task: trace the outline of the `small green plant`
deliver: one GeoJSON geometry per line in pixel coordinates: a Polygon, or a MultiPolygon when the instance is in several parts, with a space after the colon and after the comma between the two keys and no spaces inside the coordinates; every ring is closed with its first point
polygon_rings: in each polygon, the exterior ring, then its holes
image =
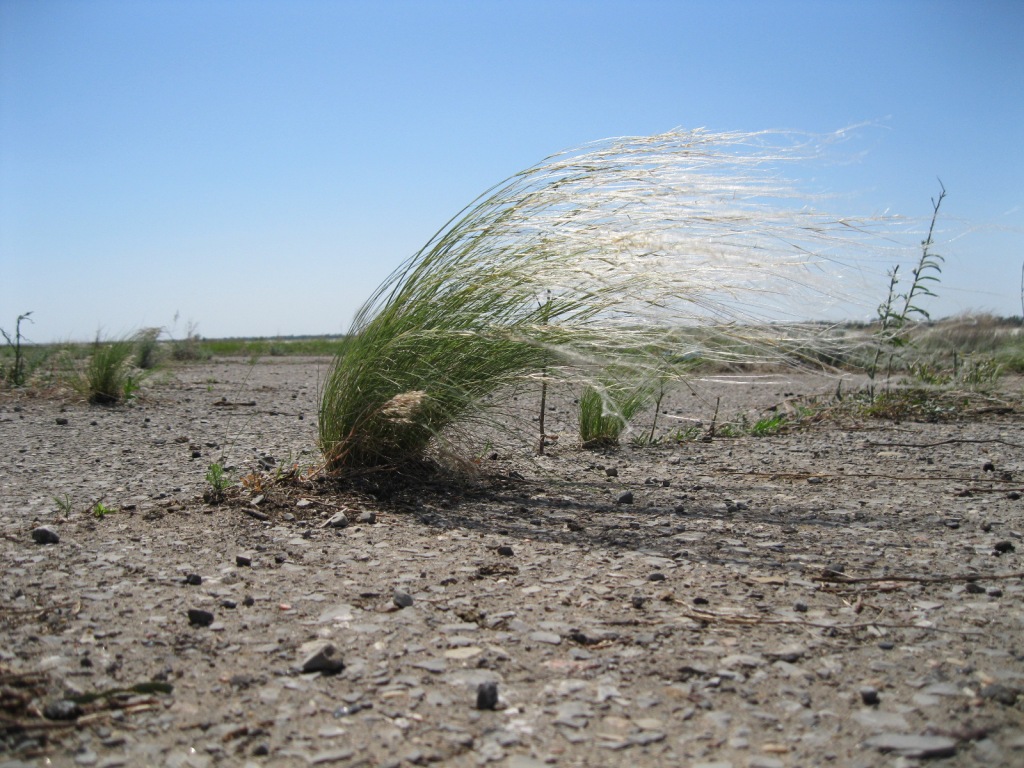
{"type": "Polygon", "coordinates": [[[21,332],[21,324],[25,321],[32,322],[30,317],[33,312],[29,311],[18,316],[16,320],[15,331],[13,339],[5,330],[0,329],[5,341],[14,353],[14,361],[10,369],[5,372],[5,377],[11,385],[18,387],[25,385],[26,376],[25,361],[22,346],[23,336],[21,332]]]}
{"type": "Polygon", "coordinates": [[[85,369],[81,383],[90,403],[100,405],[113,405],[132,396],[137,389],[139,381],[131,362],[134,349],[133,339],[125,338],[103,341],[98,334],[93,346],[92,355],[85,369]]]}
{"type": "Polygon", "coordinates": [[[63,514],[65,518],[69,518],[73,510],[73,503],[69,494],[64,493],[60,495],[52,497],[54,502],[57,506],[59,512],[63,514]]]}
{"type": "Polygon", "coordinates": [[[782,414],[775,414],[775,415],[760,419],[750,427],[750,434],[757,437],[764,437],[773,435],[779,433],[787,422],[786,417],[782,414]]]}
{"type": "Polygon", "coordinates": [[[689,426],[677,429],[674,433],[671,434],[670,439],[676,442],[692,442],[703,438],[705,434],[704,428],[698,424],[691,424],[689,426]]]}
{"type": "Polygon", "coordinates": [[[622,433],[635,415],[648,404],[651,398],[650,387],[628,387],[617,383],[599,388],[587,386],[580,397],[578,410],[580,438],[584,448],[599,448],[617,445],[622,433]]]}
{"type": "Polygon", "coordinates": [[[953,379],[953,375],[941,369],[936,365],[925,362],[919,361],[910,364],[909,372],[912,377],[922,384],[941,387],[948,385],[953,379]]]}
{"type": "Polygon", "coordinates": [[[204,494],[204,500],[211,503],[215,503],[223,500],[225,491],[230,487],[231,481],[224,467],[218,462],[213,462],[208,467],[205,477],[206,481],[210,487],[204,494]]]}
{"type": "Polygon", "coordinates": [[[730,438],[735,438],[743,436],[746,433],[745,424],[735,424],[731,422],[726,422],[717,427],[714,434],[719,437],[730,438]]]}
{"type": "Polygon", "coordinates": [[[93,516],[98,519],[102,519],[109,514],[113,514],[114,510],[111,508],[103,504],[102,501],[97,501],[93,506],[91,511],[93,516]]]}

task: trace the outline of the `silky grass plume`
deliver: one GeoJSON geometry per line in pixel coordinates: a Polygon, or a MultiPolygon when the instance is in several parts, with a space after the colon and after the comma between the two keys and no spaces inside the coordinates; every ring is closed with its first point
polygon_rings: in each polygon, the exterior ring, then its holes
{"type": "Polygon", "coordinates": [[[785,135],[674,130],[661,135],[611,139],[555,155],[493,187],[453,219],[381,285],[355,316],[349,339],[335,359],[323,387],[319,424],[320,446],[330,470],[393,466],[420,458],[448,428],[483,416],[486,397],[543,371],[546,378],[599,387],[608,372],[635,371],[638,380],[686,375],[686,366],[674,372],[672,360],[694,358],[732,360],[782,359],[813,350],[818,327],[794,322],[844,299],[843,260],[872,236],[870,224],[832,216],[807,207],[777,174],[780,163],[806,158],[814,149],[785,135]]]}

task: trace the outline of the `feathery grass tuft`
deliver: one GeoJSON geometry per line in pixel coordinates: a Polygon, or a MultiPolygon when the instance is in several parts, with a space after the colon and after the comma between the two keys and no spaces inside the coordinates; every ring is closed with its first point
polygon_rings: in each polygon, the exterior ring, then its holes
{"type": "Polygon", "coordinates": [[[580,439],[584,448],[604,448],[618,445],[622,433],[635,416],[653,400],[654,388],[649,386],[632,386],[618,382],[600,386],[586,386],[579,400],[578,410],[580,439]]]}
{"type": "Polygon", "coordinates": [[[98,335],[94,343],[91,357],[84,371],[81,386],[87,396],[90,403],[100,405],[113,405],[131,396],[138,384],[132,364],[132,359],[135,349],[134,339],[128,338],[115,339],[104,342],[98,335]]]}
{"type": "Polygon", "coordinates": [[[456,216],[379,288],[356,315],[347,345],[336,357],[323,387],[319,424],[319,443],[331,470],[389,465],[420,457],[447,428],[479,418],[486,396],[544,372],[544,377],[598,387],[608,372],[630,371],[639,380],[686,375],[685,366],[674,372],[667,361],[693,358],[750,361],[805,356],[825,327],[791,322],[847,298],[837,277],[850,250],[871,237],[871,223],[834,217],[804,206],[792,189],[778,178],[779,163],[806,158],[814,149],[780,135],[677,130],[656,136],[612,139],[553,156],[497,185],[456,216]]]}

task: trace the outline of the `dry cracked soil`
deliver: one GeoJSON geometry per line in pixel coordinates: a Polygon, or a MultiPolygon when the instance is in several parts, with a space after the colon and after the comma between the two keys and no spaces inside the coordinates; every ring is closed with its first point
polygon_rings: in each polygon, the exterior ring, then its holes
{"type": "MultiPolygon", "coordinates": [[[[949,420],[897,423],[847,415],[779,434],[624,445],[604,453],[581,449],[572,436],[571,400],[554,396],[547,431],[560,434],[539,457],[504,433],[535,429],[536,394],[508,399],[509,427],[477,435],[476,475],[459,483],[439,473],[401,484],[373,474],[343,485],[306,475],[316,461],[317,390],[328,361],[269,358],[254,364],[226,359],[169,369],[152,376],[133,405],[94,407],[64,393],[0,393],[0,516],[3,576],[0,592],[0,766],[509,766],[672,766],[754,768],[809,766],[1024,765],[1023,431],[1019,380],[1004,383],[1004,394],[949,420]],[[207,465],[223,455],[236,482],[219,504],[205,501],[207,465]]],[[[714,412],[756,418],[835,391],[836,381],[792,373],[772,378],[708,382],[665,399],[659,430],[709,426],[714,412]]]]}

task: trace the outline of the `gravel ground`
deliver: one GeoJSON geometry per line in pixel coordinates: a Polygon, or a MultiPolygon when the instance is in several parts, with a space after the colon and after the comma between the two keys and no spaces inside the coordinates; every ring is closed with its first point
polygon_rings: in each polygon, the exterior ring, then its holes
{"type": "MultiPolygon", "coordinates": [[[[787,434],[584,451],[571,438],[570,404],[555,396],[547,430],[561,436],[537,459],[497,429],[478,435],[478,478],[457,486],[439,475],[383,493],[375,477],[344,488],[299,477],[272,485],[267,478],[314,464],[317,385],[327,361],[270,358],[253,365],[226,360],[172,369],[154,376],[133,406],[94,408],[62,393],[0,393],[0,528],[4,576],[0,590],[0,765],[191,766],[686,766],[754,768],[801,766],[1024,765],[1024,500],[1024,424],[1020,406],[979,408],[953,423],[896,423],[845,418],[787,434]],[[220,504],[203,502],[205,468],[222,453],[237,477],[255,473],[220,504]],[[100,519],[88,512],[97,500],[112,511],[100,519]],[[54,497],[70,500],[70,513],[59,511],[54,497]]],[[[704,382],[699,391],[720,397],[719,418],[789,406],[795,395],[835,392],[835,381],[791,375],[773,380],[704,382]]],[[[717,406],[712,397],[684,392],[665,401],[662,427],[708,426],[717,406]]],[[[509,413],[529,411],[526,397],[508,402],[509,413]]]]}

